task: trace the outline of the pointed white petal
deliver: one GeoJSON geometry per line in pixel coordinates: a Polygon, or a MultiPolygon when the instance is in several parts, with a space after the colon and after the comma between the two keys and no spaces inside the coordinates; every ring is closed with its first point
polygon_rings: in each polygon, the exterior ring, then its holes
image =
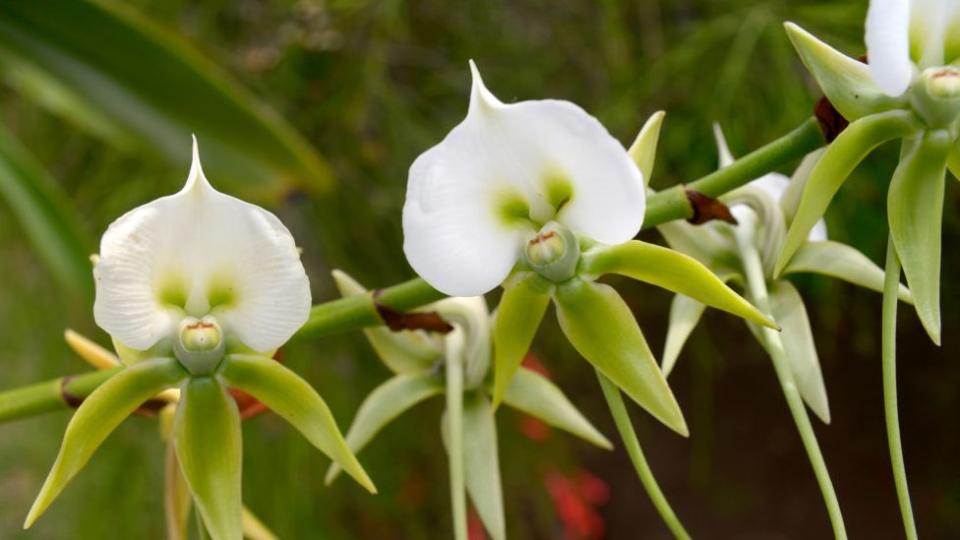
{"type": "Polygon", "coordinates": [[[900,96],[910,84],[913,74],[913,68],[910,57],[909,33],[910,19],[910,6],[908,0],[871,0],[867,16],[865,40],[867,48],[868,64],[876,82],[885,93],[891,96],[900,96]]]}
{"type": "Polygon", "coordinates": [[[410,169],[403,219],[405,253],[414,270],[438,290],[455,296],[475,296],[493,289],[506,278],[520,254],[525,240],[544,222],[555,218],[576,232],[605,243],[618,243],[630,239],[640,230],[645,204],[642,176],[622,145],[595,119],[571,102],[550,100],[502,104],[484,86],[474,66],[474,80],[470,108],[466,119],[449,133],[443,141],[420,156],[410,169]]]}
{"type": "Polygon", "coordinates": [[[910,28],[909,26],[911,58],[922,68],[941,66],[954,59],[946,56],[948,54],[947,43],[958,39],[953,35],[958,29],[958,2],[954,0],[912,0],[910,7],[910,28]]]}
{"type": "Polygon", "coordinates": [[[728,166],[734,162],[735,160],[729,148],[721,127],[719,123],[714,123],[713,126],[714,137],[718,151],[718,168],[723,168],[728,166]]]}
{"type": "Polygon", "coordinates": [[[203,173],[195,147],[193,164],[186,184],[180,192],[151,202],[127,213],[111,225],[101,240],[100,259],[95,269],[97,291],[95,317],[98,324],[123,344],[142,351],[170,334],[174,320],[185,313],[197,317],[213,313],[226,330],[254,350],[264,352],[278,348],[306,321],[310,306],[309,283],[291,234],[274,215],[260,208],[213,190],[203,173]]]}

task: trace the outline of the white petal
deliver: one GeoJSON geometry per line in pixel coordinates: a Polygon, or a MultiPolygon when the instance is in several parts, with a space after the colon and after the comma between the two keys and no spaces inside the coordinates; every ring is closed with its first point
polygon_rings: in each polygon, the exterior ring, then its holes
{"type": "Polygon", "coordinates": [[[910,6],[907,0],[871,0],[867,16],[865,41],[867,48],[868,64],[876,82],[885,93],[891,96],[900,96],[910,84],[913,73],[909,47],[910,6]]]}
{"type": "Polygon", "coordinates": [[[641,174],[621,144],[612,137],[598,121],[572,103],[557,100],[527,101],[504,105],[487,90],[475,69],[469,115],[437,145],[420,156],[410,169],[404,216],[405,253],[414,270],[441,292],[458,296],[476,296],[491,290],[504,280],[519,257],[524,241],[534,232],[536,225],[554,218],[576,232],[604,243],[620,243],[633,237],[640,229],[646,202],[641,174]],[[508,220],[503,218],[503,201],[509,198],[527,206],[521,219],[508,220]],[[572,196],[555,212],[554,191],[549,186],[566,184],[572,196]]]}
{"type": "Polygon", "coordinates": [[[97,324],[128,347],[144,351],[171,333],[173,323],[184,313],[197,317],[213,313],[227,332],[255,351],[264,352],[279,348],[307,319],[311,300],[308,280],[291,234],[274,215],[260,208],[214,190],[203,174],[194,141],[194,161],[186,184],[180,192],[151,202],[127,213],[110,226],[101,241],[100,258],[95,270],[97,292],[94,310],[97,324]]]}
{"type": "Polygon", "coordinates": [[[713,128],[715,140],[718,152],[718,168],[723,168],[728,166],[734,162],[735,160],[729,148],[721,127],[719,123],[714,123],[713,128]]]}
{"type": "Polygon", "coordinates": [[[957,0],[912,0],[910,8],[910,34],[911,56],[921,69],[941,66],[955,58],[949,57],[945,58],[945,54],[953,56],[946,48],[948,42],[955,42],[959,22],[957,18],[960,13],[957,0]]]}
{"type": "MultiPolygon", "coordinates": [[[[749,183],[748,185],[761,189],[775,201],[780,201],[786,192],[790,183],[790,178],[778,173],[771,173],[749,183]]],[[[808,241],[820,241],[827,240],[827,230],[825,221],[821,219],[815,225],[808,236],[808,241]]],[[[736,205],[732,210],[735,218],[739,221],[752,218],[745,215],[751,213],[749,209],[742,205],[736,205]]]]}

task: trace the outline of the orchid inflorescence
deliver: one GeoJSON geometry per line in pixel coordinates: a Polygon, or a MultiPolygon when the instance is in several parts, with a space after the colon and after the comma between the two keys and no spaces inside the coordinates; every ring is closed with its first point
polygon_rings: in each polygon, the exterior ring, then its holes
{"type": "MultiPolygon", "coordinates": [[[[566,340],[594,369],[622,441],[649,496],[676,537],[689,538],[649,470],[621,393],[682,437],[690,432],[667,378],[707,305],[740,317],[769,356],[824,497],[836,538],[847,536],[837,498],[805,407],[829,424],[827,392],[804,301],[787,275],[818,273],[884,293],[884,375],[891,456],[907,537],[916,538],[897,426],[894,335],[897,301],[912,302],[929,337],[940,344],[940,233],[946,170],[960,174],[960,1],[873,0],[866,20],[866,62],[843,55],[792,23],[785,25],[791,40],[836,111],[851,123],[825,149],[809,152],[790,179],[767,167],[763,176],[742,178],[712,203],[729,211],[726,222],[653,222],[670,248],[636,239],[653,195],[649,185],[664,113],[653,114],[627,149],[595,118],[572,102],[557,100],[501,101],[486,87],[474,62],[467,117],[411,165],[403,214],[404,254],[425,284],[411,311],[442,318],[445,328],[386,328],[379,298],[341,270],[332,274],[343,298],[331,320],[343,316],[343,327],[364,328],[369,342],[392,375],[365,398],[344,438],[325,402],[308,382],[273,357],[314,316],[309,281],[291,232],[269,211],[216,191],[203,174],[196,139],[188,178],[182,190],[134,209],[109,225],[94,259],[94,320],[111,337],[116,355],[71,332],[67,341],[94,365],[112,372],[82,401],[66,429],[60,452],[26,519],[26,528],[35,522],[117,426],[150,399],[160,402],[162,431],[168,446],[168,522],[181,529],[192,505],[203,533],[217,540],[237,540],[255,519],[241,505],[242,446],[237,391],[281,416],[333,461],[325,479],[329,484],[344,470],[371,493],[375,486],[355,456],[391,421],[429,397],[445,397],[439,433],[448,457],[454,538],[466,539],[468,495],[487,533],[496,540],[507,538],[495,416],[502,403],[607,450],[614,446],[552,381],[521,364],[551,303],[566,340]],[[886,268],[881,268],[855,248],[829,239],[823,213],[847,176],[879,143],[901,140],[901,158],[890,182],[887,212],[890,231],[886,268]],[[662,364],[658,362],[630,308],[614,287],[598,280],[607,275],[623,276],[674,292],[662,364]],[[483,295],[499,289],[503,292],[492,314],[483,295]],[[901,263],[910,289],[899,283],[901,263]]],[[[719,128],[715,126],[721,172],[738,167],[719,128]]]]}

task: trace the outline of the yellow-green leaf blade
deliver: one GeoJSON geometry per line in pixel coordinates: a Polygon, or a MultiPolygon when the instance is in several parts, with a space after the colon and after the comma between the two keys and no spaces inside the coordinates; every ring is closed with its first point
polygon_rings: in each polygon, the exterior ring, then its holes
{"type": "Polygon", "coordinates": [[[329,408],[313,387],[298,375],[279,363],[268,358],[251,355],[229,355],[221,375],[230,385],[245,391],[260,401],[296,428],[317,448],[328,456],[369,491],[375,493],[376,489],[368,476],[345,441],[329,408]]]}
{"type": "Polygon", "coordinates": [[[122,421],[147,400],[161,391],[174,385],[184,377],[185,373],[173,359],[156,359],[142,362],[119,371],[88,396],[77,410],[67,426],[58,456],[26,518],[24,528],[29,528],[40,516],[59,494],[68,482],[82,469],[99,446],[122,421]]]}
{"type": "Polygon", "coordinates": [[[575,349],[598,370],[611,380],[638,404],[659,420],[679,434],[687,436],[688,430],[681,411],[630,309],[616,291],[607,285],[573,279],[556,288],[554,297],[561,329],[575,349]]]}
{"type": "Polygon", "coordinates": [[[213,540],[242,540],[242,443],[239,411],[234,400],[216,377],[198,377],[190,380],[183,386],[174,424],[174,443],[178,462],[206,529],[213,540]]]}

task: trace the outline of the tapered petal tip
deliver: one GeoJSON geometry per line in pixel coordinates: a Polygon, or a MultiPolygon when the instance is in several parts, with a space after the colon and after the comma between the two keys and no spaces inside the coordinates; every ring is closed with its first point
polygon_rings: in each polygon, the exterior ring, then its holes
{"type": "Polygon", "coordinates": [[[472,79],[471,97],[469,109],[470,114],[475,114],[490,110],[502,105],[499,99],[490,92],[485,85],[475,61],[470,58],[469,63],[472,79]]]}

